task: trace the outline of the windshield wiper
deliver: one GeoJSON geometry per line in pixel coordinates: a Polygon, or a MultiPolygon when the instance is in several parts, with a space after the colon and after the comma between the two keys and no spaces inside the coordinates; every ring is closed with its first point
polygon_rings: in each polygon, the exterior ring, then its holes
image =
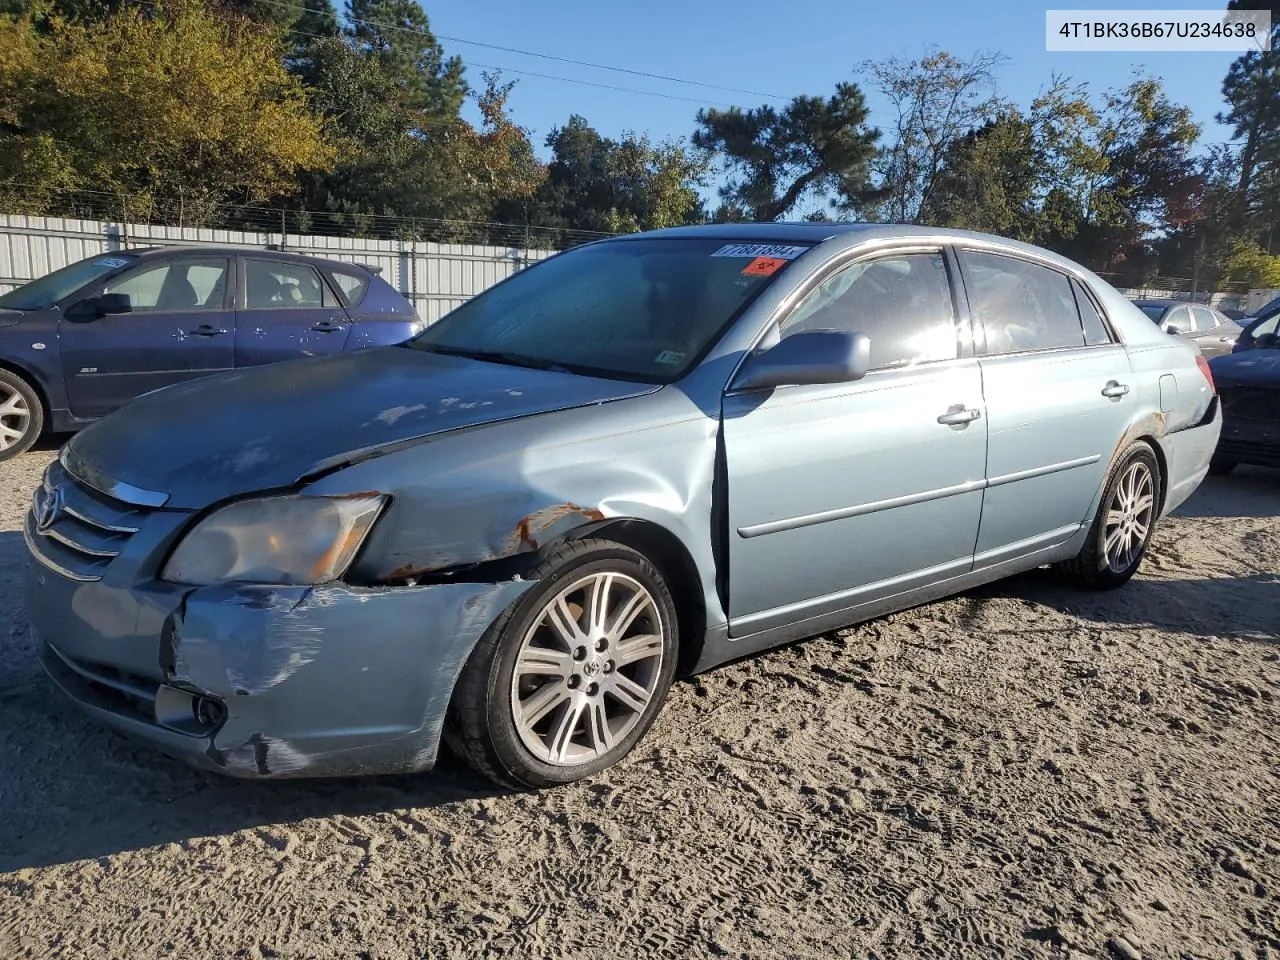
{"type": "Polygon", "coordinates": [[[428,344],[423,347],[431,352],[517,366],[567,373],[574,372],[567,367],[552,361],[511,352],[458,348],[428,344]]]}

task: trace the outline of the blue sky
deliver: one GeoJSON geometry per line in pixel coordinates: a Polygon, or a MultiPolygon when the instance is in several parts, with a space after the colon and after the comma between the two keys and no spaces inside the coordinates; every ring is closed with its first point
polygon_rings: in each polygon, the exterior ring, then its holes
{"type": "MultiPolygon", "coordinates": [[[[1136,66],[1164,80],[1172,98],[1191,107],[1209,142],[1228,140],[1231,131],[1216,124],[1222,78],[1236,54],[1209,52],[1153,53],[1049,53],[1045,51],[1045,10],[1049,7],[1014,0],[888,3],[829,0],[784,3],[759,0],[656,0],[626,4],[595,0],[446,2],[425,1],[435,33],[789,97],[800,93],[828,95],[838,81],[850,79],[858,62],[894,54],[918,56],[932,44],[964,57],[979,49],[999,50],[1010,59],[1000,70],[1000,91],[1024,107],[1056,72],[1084,81],[1097,91],[1125,84],[1136,66]]],[[[531,129],[540,154],[547,131],[579,112],[607,137],[628,130],[647,131],[657,138],[689,136],[700,104],[518,75],[516,69],[727,104],[755,106],[768,101],[750,95],[643,78],[518,55],[442,39],[447,52],[463,55],[472,84],[480,85],[481,64],[508,68],[507,78],[519,80],[512,103],[515,120],[531,129]]],[[[1113,9],[1211,9],[1219,5],[1168,0],[1111,0],[1113,9]]],[[[884,105],[864,83],[874,123],[885,127],[884,105]]],[[[1051,8],[1098,8],[1103,4],[1055,1],[1051,8]]]]}

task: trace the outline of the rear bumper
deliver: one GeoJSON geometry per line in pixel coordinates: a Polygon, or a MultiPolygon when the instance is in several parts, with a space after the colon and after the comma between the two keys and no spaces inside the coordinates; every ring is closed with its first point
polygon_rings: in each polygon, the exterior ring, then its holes
{"type": "Polygon", "coordinates": [[[1172,512],[1190,497],[1204,480],[1219,439],[1223,424],[1220,400],[1214,396],[1204,417],[1194,426],[1167,434],[1158,440],[1166,463],[1168,488],[1166,492],[1163,513],[1172,512]]]}
{"type": "Polygon", "coordinates": [[[533,584],[523,581],[366,589],[337,585],[313,588],[216,587],[193,589],[153,581],[127,585],[68,581],[28,556],[25,573],[27,609],[39,638],[43,666],[57,687],[95,720],[195,765],[242,778],[343,776],[419,771],[434,765],[444,718],[456,677],[482,633],[502,610],[533,584]]]}

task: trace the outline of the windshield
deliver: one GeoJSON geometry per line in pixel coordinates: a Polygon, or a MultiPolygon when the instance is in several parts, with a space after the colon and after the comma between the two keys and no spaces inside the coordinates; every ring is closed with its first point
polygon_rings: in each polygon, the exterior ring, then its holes
{"type": "Polygon", "coordinates": [[[1258,318],[1271,318],[1269,317],[1280,315],[1280,296],[1268,303],[1253,315],[1258,318]]]}
{"type": "Polygon", "coordinates": [[[25,284],[0,296],[0,308],[23,310],[38,310],[47,308],[86,284],[118,268],[132,263],[136,258],[128,255],[112,254],[90,258],[69,265],[25,284]]]}
{"type": "Polygon", "coordinates": [[[699,361],[730,323],[790,262],[808,249],[808,245],[727,243],[715,238],[655,238],[598,243],[566,252],[519,273],[460,306],[408,343],[413,348],[446,353],[458,353],[531,366],[553,366],[587,374],[655,382],[673,381],[699,361]]]}

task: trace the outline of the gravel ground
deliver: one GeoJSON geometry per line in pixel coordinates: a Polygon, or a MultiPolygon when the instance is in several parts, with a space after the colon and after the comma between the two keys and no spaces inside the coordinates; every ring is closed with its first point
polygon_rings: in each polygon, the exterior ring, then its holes
{"type": "Polygon", "coordinates": [[[628,763],[588,783],[537,795],[498,792],[451,760],[433,774],[375,780],[247,784],[193,771],[104,731],[68,711],[38,672],[19,593],[20,517],[51,448],[0,467],[0,957],[437,957],[471,955],[697,957],[1280,957],[1280,475],[1252,469],[1211,481],[1161,529],[1141,575],[1125,589],[1105,595],[1076,593],[1043,571],[754,658],[677,685],[658,724],[628,763]]]}

